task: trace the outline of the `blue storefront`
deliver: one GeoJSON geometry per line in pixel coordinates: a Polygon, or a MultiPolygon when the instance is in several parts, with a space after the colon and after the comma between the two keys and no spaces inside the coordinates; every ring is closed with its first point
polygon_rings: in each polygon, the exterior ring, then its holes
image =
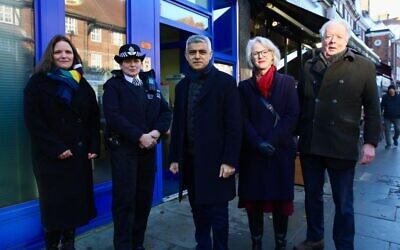
{"type": "MultiPolygon", "coordinates": [[[[84,62],[85,75],[94,89],[100,106],[102,102],[102,84],[111,76],[110,71],[118,67],[112,59],[122,44],[128,42],[139,44],[146,55],[145,68],[154,68],[157,73],[157,78],[163,93],[173,109],[174,87],[187,70],[184,55],[185,39],[192,34],[203,34],[209,36],[213,44],[215,66],[237,77],[237,0],[89,0],[0,0],[0,167],[0,249],[36,249],[43,246],[36,186],[31,167],[29,138],[24,123],[22,111],[23,101],[23,89],[45,49],[49,40],[56,34],[65,34],[76,46],[84,62]]],[[[101,225],[111,222],[111,192],[110,169],[108,153],[102,144],[101,157],[93,163],[96,200],[98,215],[89,225],[79,229],[80,233],[101,225]]],[[[166,160],[169,138],[167,134],[158,146],[157,161],[158,169],[153,203],[156,205],[171,197],[177,192],[177,177],[169,174],[166,160]]]]}

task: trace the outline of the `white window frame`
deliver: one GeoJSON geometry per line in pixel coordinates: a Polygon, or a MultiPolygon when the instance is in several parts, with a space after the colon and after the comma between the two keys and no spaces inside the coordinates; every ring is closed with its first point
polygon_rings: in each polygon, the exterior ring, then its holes
{"type": "Polygon", "coordinates": [[[77,19],[70,17],[65,17],[65,30],[67,34],[77,35],[78,34],[77,23],[77,19]]]}
{"type": "Polygon", "coordinates": [[[97,53],[91,53],[90,56],[90,67],[93,68],[99,69],[102,68],[102,55],[97,53]]]}
{"type": "Polygon", "coordinates": [[[111,64],[112,65],[112,69],[117,70],[121,69],[120,68],[120,66],[114,59],[111,64]]]}
{"type": "Polygon", "coordinates": [[[100,28],[96,28],[92,29],[92,30],[90,34],[91,40],[91,41],[96,42],[100,42],[102,41],[101,36],[102,38],[102,33],[100,28]]]}
{"type": "Polygon", "coordinates": [[[396,80],[399,81],[400,79],[400,67],[396,67],[396,80]]]}
{"type": "Polygon", "coordinates": [[[112,44],[115,45],[121,46],[124,43],[123,38],[123,34],[119,32],[112,32],[112,44]]]}
{"type": "Polygon", "coordinates": [[[396,57],[400,59],[400,44],[397,44],[396,48],[397,46],[396,51],[396,57]]]}
{"type": "Polygon", "coordinates": [[[0,5],[0,22],[5,23],[17,25],[19,25],[19,21],[18,18],[19,14],[19,10],[17,9],[15,9],[15,14],[14,12],[14,8],[9,6],[4,5],[0,5]]]}

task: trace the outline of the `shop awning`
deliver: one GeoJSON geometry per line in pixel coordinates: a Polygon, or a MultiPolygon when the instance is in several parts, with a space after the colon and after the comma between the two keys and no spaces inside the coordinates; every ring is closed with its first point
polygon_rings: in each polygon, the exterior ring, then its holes
{"type": "Polygon", "coordinates": [[[370,48],[359,38],[352,32],[350,39],[348,43],[348,46],[356,50],[365,56],[373,61],[376,65],[381,64],[379,56],[370,48]]]}
{"type": "Polygon", "coordinates": [[[266,1],[263,1],[265,10],[268,18],[272,20],[272,28],[293,40],[308,44],[314,47],[317,42],[318,44],[321,40],[319,34],[319,30],[323,24],[329,20],[324,17],[297,6],[286,1],[278,0],[270,0],[266,1]]]}
{"type": "Polygon", "coordinates": [[[377,65],[376,63],[376,70],[378,75],[381,75],[391,79],[392,71],[392,67],[386,64],[382,63],[378,63],[377,65]]]}

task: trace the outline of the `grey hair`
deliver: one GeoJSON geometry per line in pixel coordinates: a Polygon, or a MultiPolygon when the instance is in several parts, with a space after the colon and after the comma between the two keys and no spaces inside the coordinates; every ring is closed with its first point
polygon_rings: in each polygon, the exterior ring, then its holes
{"type": "Polygon", "coordinates": [[[202,35],[197,35],[197,34],[189,37],[186,42],[186,52],[190,44],[195,43],[206,43],[209,51],[212,51],[211,43],[210,39],[206,36],[202,35]]]}
{"type": "Polygon", "coordinates": [[[252,50],[253,46],[257,43],[259,43],[267,49],[271,50],[273,55],[273,66],[278,67],[281,57],[280,52],[276,45],[270,40],[264,37],[258,36],[257,36],[252,39],[248,41],[246,48],[246,54],[247,62],[250,68],[253,69],[254,67],[252,54],[252,50]]]}
{"type": "Polygon", "coordinates": [[[351,31],[352,33],[350,25],[344,20],[342,19],[334,19],[327,21],[321,28],[319,32],[320,32],[320,36],[322,41],[323,40],[326,34],[326,30],[329,25],[336,24],[341,25],[345,28],[346,32],[346,38],[347,42],[350,38],[351,34],[351,31]]]}

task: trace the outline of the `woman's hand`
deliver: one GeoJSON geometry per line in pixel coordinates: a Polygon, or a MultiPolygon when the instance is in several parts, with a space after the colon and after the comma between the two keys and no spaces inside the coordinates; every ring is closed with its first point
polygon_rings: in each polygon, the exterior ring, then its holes
{"type": "Polygon", "coordinates": [[[63,153],[58,156],[58,159],[63,160],[68,158],[74,155],[72,154],[71,150],[67,149],[69,150],[64,151],[63,153]]]}
{"type": "Polygon", "coordinates": [[[91,160],[97,158],[98,155],[95,153],[88,153],[88,159],[91,160]]]}

